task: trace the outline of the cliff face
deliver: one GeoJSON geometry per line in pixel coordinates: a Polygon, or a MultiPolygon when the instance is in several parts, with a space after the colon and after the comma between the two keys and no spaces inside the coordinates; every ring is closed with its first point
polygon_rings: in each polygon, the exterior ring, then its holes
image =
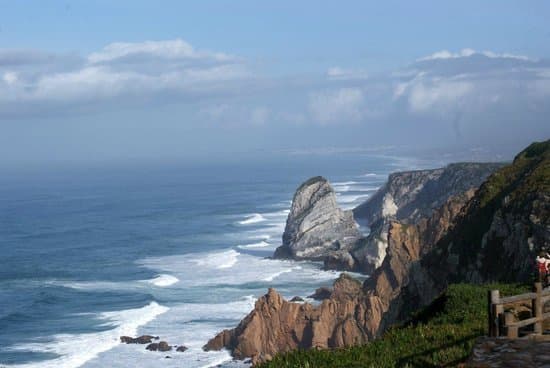
{"type": "Polygon", "coordinates": [[[488,176],[504,165],[497,163],[455,163],[439,169],[401,172],[390,174],[387,183],[374,194],[369,200],[355,208],[353,211],[356,218],[366,219],[369,224],[373,224],[384,218],[391,217],[397,220],[414,223],[425,217],[429,217],[433,211],[441,206],[452,196],[463,193],[470,189],[479,187],[488,176]]]}
{"type": "Polygon", "coordinates": [[[404,321],[418,308],[429,305],[446,287],[449,282],[526,281],[530,278],[535,252],[550,245],[550,141],[532,145],[516,157],[512,164],[502,168],[488,178],[477,191],[470,190],[450,198],[432,214],[413,223],[395,220],[388,221],[386,256],[381,265],[361,287],[348,277],[342,277],[335,282],[333,294],[316,307],[307,304],[295,304],[285,301],[273,289],[257,302],[255,308],[236,329],[223,331],[205,346],[210,349],[228,347],[238,358],[251,357],[256,362],[268,359],[276,353],[298,348],[331,348],[363,343],[378,336],[394,323],[404,321]]]}
{"type": "Polygon", "coordinates": [[[323,259],[331,251],[348,248],[359,238],[360,234],[351,211],[343,211],[338,206],[333,188],[325,178],[319,177],[314,177],[303,183],[297,190],[294,196],[283,236],[283,245],[277,249],[274,256],[278,258],[308,259],[317,260],[323,259]]]}
{"type": "Polygon", "coordinates": [[[367,201],[353,210],[355,218],[363,218],[369,223],[371,230],[369,236],[360,240],[349,250],[348,255],[344,252],[332,253],[325,261],[325,267],[330,269],[351,270],[370,274],[381,265],[387,253],[389,225],[391,221],[397,220],[403,223],[415,224],[424,219],[428,218],[450,198],[480,186],[483,181],[503,164],[493,163],[455,163],[440,169],[412,171],[395,173],[390,175],[386,184],[367,201]]]}

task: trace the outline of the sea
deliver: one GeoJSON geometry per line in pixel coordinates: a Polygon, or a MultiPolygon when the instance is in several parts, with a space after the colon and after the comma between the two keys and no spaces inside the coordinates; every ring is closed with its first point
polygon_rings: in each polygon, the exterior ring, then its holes
{"type": "Polygon", "coordinates": [[[390,172],[440,166],[446,161],[380,154],[297,154],[264,161],[194,164],[190,163],[150,164],[140,163],[36,168],[5,170],[0,179],[0,367],[72,368],[77,367],[230,367],[247,366],[246,362],[232,361],[228,351],[204,352],[201,347],[220,330],[234,327],[253,308],[255,301],[273,286],[285,297],[300,296],[306,298],[318,287],[330,285],[340,272],[322,270],[321,263],[270,259],[281,238],[295,189],[310,176],[323,175],[333,184],[339,204],[346,209],[351,209],[369,198],[385,181],[390,172]],[[186,352],[150,352],[142,345],[119,343],[120,335],[138,336],[142,334],[158,336],[171,345],[186,345],[186,352]]]}

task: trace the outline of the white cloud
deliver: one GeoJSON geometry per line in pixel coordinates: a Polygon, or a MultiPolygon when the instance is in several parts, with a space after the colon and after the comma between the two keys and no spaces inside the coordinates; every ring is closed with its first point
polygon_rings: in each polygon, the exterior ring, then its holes
{"type": "Polygon", "coordinates": [[[474,90],[474,86],[472,82],[467,81],[445,80],[440,79],[431,81],[420,81],[415,83],[410,89],[408,100],[411,110],[415,112],[424,112],[429,111],[434,108],[438,110],[452,109],[462,107],[463,102],[463,98],[474,90]]]}
{"type": "Polygon", "coordinates": [[[175,40],[155,41],[148,41],[137,43],[113,43],[108,45],[98,52],[93,53],[88,56],[88,61],[93,64],[98,63],[113,62],[119,60],[137,58],[147,56],[153,58],[172,60],[199,59],[210,59],[223,62],[231,61],[236,58],[223,53],[216,53],[205,51],[197,51],[188,43],[180,39],[175,40]]]}
{"type": "MultiPolygon", "coordinates": [[[[85,58],[53,56],[43,53],[0,50],[0,81],[4,81],[4,86],[0,85],[0,114],[6,110],[24,113],[29,109],[21,109],[14,105],[32,103],[36,105],[47,106],[49,110],[76,107],[80,104],[90,106],[104,102],[114,103],[118,99],[130,104],[136,96],[141,97],[169,96],[173,98],[216,94],[223,90],[227,93],[234,93],[226,82],[239,80],[250,76],[245,64],[241,60],[223,53],[196,50],[187,42],[178,39],[165,41],[149,41],[138,43],[113,43],[85,58]],[[12,70],[3,69],[9,66],[12,70]]],[[[142,99],[137,99],[136,103],[141,103],[142,99]]]]}
{"type": "Polygon", "coordinates": [[[341,123],[358,121],[364,116],[365,110],[363,92],[358,88],[343,88],[333,91],[327,91],[314,93],[310,95],[309,102],[309,110],[315,122],[326,123],[337,122],[341,123]]]}
{"type": "Polygon", "coordinates": [[[482,55],[491,58],[497,58],[516,59],[524,61],[534,61],[534,59],[530,59],[529,57],[521,55],[516,55],[508,53],[498,53],[490,51],[477,51],[473,49],[469,48],[464,48],[458,52],[454,53],[447,50],[438,51],[428,56],[417,59],[417,61],[421,61],[443,59],[447,59],[466,58],[475,55],[482,55]]]}

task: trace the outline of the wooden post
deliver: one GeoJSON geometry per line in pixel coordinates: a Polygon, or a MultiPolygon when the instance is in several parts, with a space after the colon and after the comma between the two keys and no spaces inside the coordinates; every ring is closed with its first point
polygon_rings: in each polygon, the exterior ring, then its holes
{"type": "Polygon", "coordinates": [[[503,307],[498,304],[500,297],[499,290],[490,290],[488,293],[488,317],[489,337],[499,337],[499,310],[498,306],[503,307]]]}
{"type": "Polygon", "coordinates": [[[518,327],[516,326],[512,326],[510,325],[514,324],[515,320],[513,313],[509,312],[504,313],[505,319],[505,325],[507,338],[511,339],[515,339],[518,338],[518,327]]]}
{"type": "Polygon", "coordinates": [[[536,297],[533,302],[534,317],[536,317],[537,321],[534,325],[534,334],[542,334],[542,326],[543,322],[542,317],[543,312],[542,297],[542,282],[536,282],[534,286],[536,297]]]}

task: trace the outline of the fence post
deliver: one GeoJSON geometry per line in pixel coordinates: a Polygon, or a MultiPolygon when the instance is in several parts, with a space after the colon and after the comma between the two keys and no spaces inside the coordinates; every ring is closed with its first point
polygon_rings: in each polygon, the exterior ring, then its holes
{"type": "Polygon", "coordinates": [[[499,313],[502,306],[496,304],[499,302],[500,296],[499,290],[490,290],[488,293],[488,317],[489,337],[499,337],[499,313]]]}
{"type": "Polygon", "coordinates": [[[518,338],[518,327],[516,326],[509,326],[513,324],[514,324],[515,321],[513,313],[507,311],[504,315],[505,320],[506,334],[507,338],[511,339],[515,339],[518,338]]]}
{"type": "Polygon", "coordinates": [[[537,321],[534,325],[534,334],[542,334],[542,326],[543,322],[542,317],[543,312],[542,297],[542,282],[535,282],[534,286],[536,297],[533,301],[533,306],[534,315],[537,319],[537,321]]]}

